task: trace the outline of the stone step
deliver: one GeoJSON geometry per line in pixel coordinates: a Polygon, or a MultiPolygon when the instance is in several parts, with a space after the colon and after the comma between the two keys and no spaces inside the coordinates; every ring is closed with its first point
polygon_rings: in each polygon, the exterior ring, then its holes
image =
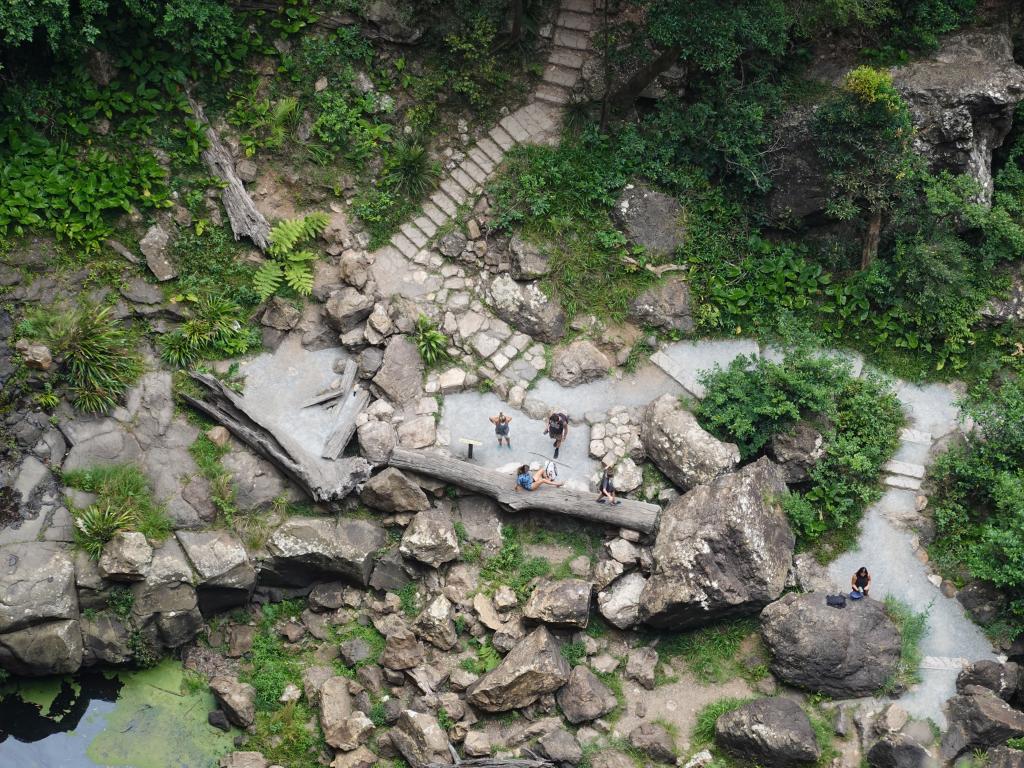
{"type": "Polygon", "coordinates": [[[474,146],[468,151],[467,156],[488,175],[493,172],[497,165],[494,160],[489,157],[479,146],[474,146]]]}
{"type": "Polygon", "coordinates": [[[399,231],[406,237],[419,249],[425,248],[429,240],[429,236],[418,228],[413,222],[407,222],[400,227],[399,231]]]}
{"type": "Polygon", "coordinates": [[[592,14],[563,10],[557,18],[556,25],[559,27],[587,32],[591,31],[594,27],[595,23],[595,18],[592,14]]]}
{"type": "Polygon", "coordinates": [[[440,186],[441,190],[447,194],[457,205],[461,205],[466,202],[469,196],[469,191],[464,187],[452,175],[442,180],[440,186]]]}
{"type": "Polygon", "coordinates": [[[689,392],[699,398],[703,397],[704,389],[693,372],[690,371],[663,351],[659,350],[651,355],[650,360],[689,392]]]}
{"type": "Polygon", "coordinates": [[[440,226],[424,214],[415,218],[413,222],[417,228],[425,234],[428,238],[433,236],[437,231],[440,226]]]}
{"type": "Polygon", "coordinates": [[[544,71],[543,78],[545,82],[552,83],[569,88],[573,87],[576,83],[579,77],[579,70],[568,68],[553,64],[549,64],[544,71]]]}
{"type": "Polygon", "coordinates": [[[554,47],[551,52],[548,59],[549,64],[555,65],[572,69],[578,70],[583,66],[584,60],[584,56],[578,51],[574,49],[562,47],[554,47]]]}
{"type": "Polygon", "coordinates": [[[526,141],[530,138],[530,133],[524,125],[520,122],[515,113],[511,113],[504,118],[499,122],[499,126],[502,128],[518,143],[526,141]]]}
{"type": "Polygon", "coordinates": [[[908,477],[901,475],[886,475],[883,481],[885,485],[890,487],[916,491],[920,489],[921,485],[921,480],[916,478],[908,477]]]}
{"type": "Polygon", "coordinates": [[[479,185],[485,184],[489,174],[468,156],[459,167],[479,185]]]}
{"type": "Polygon", "coordinates": [[[416,245],[403,234],[399,233],[392,238],[392,243],[402,255],[407,258],[411,259],[415,256],[419,249],[416,245]]]}
{"type": "Polygon", "coordinates": [[[423,207],[423,212],[428,219],[434,223],[437,227],[441,227],[450,221],[450,217],[433,202],[426,202],[423,207]]]}
{"type": "Polygon", "coordinates": [[[932,442],[932,435],[928,432],[918,430],[910,428],[906,428],[901,433],[900,439],[906,442],[910,442],[930,446],[932,442]]]}
{"type": "Polygon", "coordinates": [[[563,0],[561,6],[563,10],[579,13],[594,13],[594,4],[593,0],[563,0]]]}
{"type": "Polygon", "coordinates": [[[579,51],[585,51],[589,50],[590,44],[589,34],[577,30],[567,29],[563,27],[556,27],[553,41],[555,46],[567,47],[579,51]]]}
{"type": "Polygon", "coordinates": [[[919,464],[896,460],[890,460],[883,466],[883,470],[889,473],[906,477],[920,479],[924,477],[926,469],[923,465],[919,464]]]}
{"type": "Polygon", "coordinates": [[[458,203],[445,193],[444,189],[439,189],[434,192],[429,201],[442,211],[449,219],[457,214],[458,203]]]}
{"type": "Polygon", "coordinates": [[[485,138],[479,141],[477,145],[483,153],[489,157],[493,161],[498,164],[503,160],[504,152],[491,138],[485,138]]]}
{"type": "Polygon", "coordinates": [[[451,178],[463,188],[466,190],[469,196],[475,195],[479,191],[480,186],[466,170],[461,166],[455,168],[451,173],[451,178]]]}
{"type": "Polygon", "coordinates": [[[562,87],[549,83],[541,83],[535,91],[533,96],[540,101],[561,106],[567,104],[570,98],[570,94],[568,90],[562,87]]]}
{"type": "Polygon", "coordinates": [[[496,125],[489,133],[489,138],[503,150],[506,152],[514,146],[516,142],[500,125],[496,125]]]}
{"type": "Polygon", "coordinates": [[[970,660],[964,657],[952,657],[926,656],[921,659],[920,667],[924,669],[951,671],[961,671],[966,665],[970,663],[970,660]]]}

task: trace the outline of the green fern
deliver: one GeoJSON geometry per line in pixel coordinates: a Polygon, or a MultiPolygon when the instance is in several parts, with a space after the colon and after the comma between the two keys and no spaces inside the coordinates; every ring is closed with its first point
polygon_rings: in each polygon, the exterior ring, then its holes
{"type": "Polygon", "coordinates": [[[288,263],[284,269],[284,275],[286,283],[295,291],[299,294],[305,296],[310,294],[312,290],[314,279],[313,274],[308,264],[304,263],[288,263]]]}
{"type": "Polygon", "coordinates": [[[275,224],[270,233],[271,244],[268,252],[274,257],[287,255],[300,243],[316,237],[325,229],[329,221],[328,214],[321,212],[315,212],[301,218],[284,220],[275,224]]]}
{"type": "Polygon", "coordinates": [[[268,260],[257,271],[253,277],[253,286],[261,301],[264,301],[275,293],[281,285],[283,277],[283,271],[280,265],[276,261],[268,260]]]}
{"type": "Polygon", "coordinates": [[[316,260],[317,254],[309,250],[296,250],[297,246],[316,237],[325,229],[329,220],[328,215],[322,212],[315,212],[304,217],[280,221],[271,229],[268,253],[272,258],[263,264],[253,277],[253,285],[261,300],[265,300],[277,292],[283,283],[300,295],[310,295],[313,285],[313,275],[311,263],[316,260]]]}

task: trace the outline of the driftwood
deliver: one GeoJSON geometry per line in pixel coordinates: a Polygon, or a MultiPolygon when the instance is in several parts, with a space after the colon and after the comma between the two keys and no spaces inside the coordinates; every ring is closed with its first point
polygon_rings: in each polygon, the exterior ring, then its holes
{"type": "Polygon", "coordinates": [[[358,367],[354,361],[348,360],[345,365],[342,372],[342,377],[338,386],[322,392],[305,403],[300,407],[303,409],[329,402],[347,395],[352,388],[357,374],[358,367]]]}
{"type": "Polygon", "coordinates": [[[356,417],[368,405],[370,394],[364,389],[354,387],[358,367],[354,361],[348,360],[344,368],[339,389],[344,399],[336,406],[337,416],[336,423],[325,442],[321,455],[325,459],[337,459],[344,450],[356,430],[356,417]]]}
{"type": "Polygon", "coordinates": [[[241,397],[211,375],[192,372],[189,376],[204,389],[203,397],[183,396],[188,403],[231,431],[237,438],[274,464],[300,487],[316,502],[330,503],[339,501],[349,494],[356,486],[369,478],[371,466],[363,457],[351,457],[336,461],[326,461],[308,451],[282,428],[276,428],[262,421],[244,401],[241,397]]]}
{"type": "Polygon", "coordinates": [[[269,248],[270,225],[264,216],[258,210],[235,171],[235,165],[233,157],[207,119],[201,105],[188,94],[188,100],[196,119],[205,125],[205,135],[209,145],[200,155],[211,174],[226,182],[221,198],[229,219],[235,239],[239,240],[242,236],[248,237],[264,252],[269,248]]]}
{"type": "Polygon", "coordinates": [[[515,490],[515,479],[507,474],[484,468],[476,464],[439,454],[397,448],[391,453],[390,466],[434,477],[492,498],[515,511],[540,510],[558,513],[651,534],[655,529],[660,508],[656,505],[625,499],[618,505],[596,503],[596,493],[582,493],[547,485],[531,492],[515,490]]]}

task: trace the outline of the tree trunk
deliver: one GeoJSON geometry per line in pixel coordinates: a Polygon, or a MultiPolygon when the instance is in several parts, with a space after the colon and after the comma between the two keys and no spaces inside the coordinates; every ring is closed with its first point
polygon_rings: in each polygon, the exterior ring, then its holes
{"type": "Polygon", "coordinates": [[[524,0],[513,0],[512,5],[512,22],[510,38],[512,44],[517,44],[523,40],[523,34],[524,0]]]}
{"type": "Polygon", "coordinates": [[[875,259],[877,255],[879,247],[882,222],[882,210],[873,210],[870,217],[864,239],[863,246],[861,264],[861,269],[865,270],[869,268],[875,259]]]}
{"type": "Polygon", "coordinates": [[[681,53],[681,46],[672,46],[664,51],[632,75],[614,94],[611,99],[611,103],[614,108],[621,111],[629,107],[646,87],[659,75],[667,70],[676,63],[681,53]]]}
{"type": "Polygon", "coordinates": [[[660,508],[656,505],[630,500],[622,500],[620,505],[601,504],[596,501],[597,492],[583,493],[545,485],[534,491],[516,490],[515,479],[512,475],[484,468],[476,464],[435,453],[396,448],[393,452],[389,464],[394,467],[430,476],[492,498],[515,511],[540,510],[573,516],[587,520],[651,534],[655,529],[660,508]]]}

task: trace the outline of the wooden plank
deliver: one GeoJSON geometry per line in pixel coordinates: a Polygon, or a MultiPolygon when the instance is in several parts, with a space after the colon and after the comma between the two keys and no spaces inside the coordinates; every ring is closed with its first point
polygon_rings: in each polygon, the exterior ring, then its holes
{"type": "Polygon", "coordinates": [[[583,493],[545,485],[535,492],[515,491],[515,477],[437,453],[396,448],[392,453],[389,465],[402,469],[424,474],[490,497],[514,511],[539,510],[568,515],[590,521],[647,533],[654,533],[660,509],[657,505],[625,499],[617,506],[596,503],[596,493],[583,493]]]}
{"type": "Polygon", "coordinates": [[[339,457],[351,439],[356,429],[356,419],[360,412],[368,405],[370,397],[369,392],[360,387],[339,405],[337,421],[325,442],[321,455],[324,458],[333,460],[339,457]]]}

